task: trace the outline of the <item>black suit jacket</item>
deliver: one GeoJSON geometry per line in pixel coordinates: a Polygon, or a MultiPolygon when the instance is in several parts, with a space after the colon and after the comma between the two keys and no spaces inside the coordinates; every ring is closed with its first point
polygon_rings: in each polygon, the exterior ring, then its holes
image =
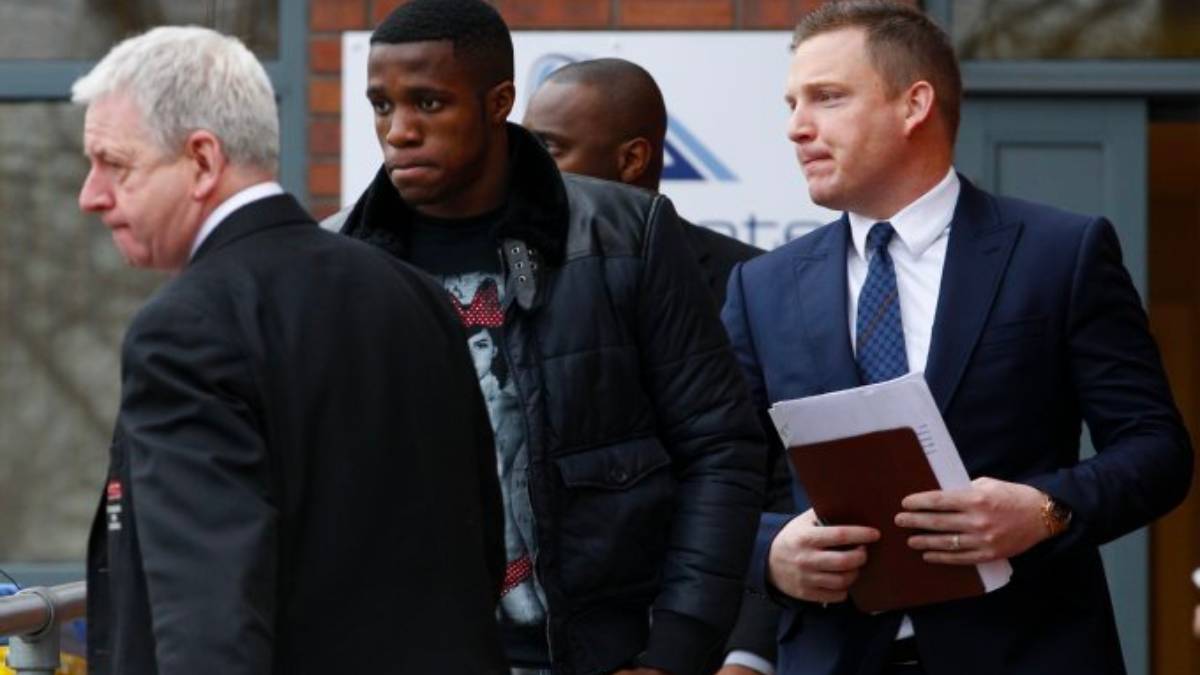
{"type": "Polygon", "coordinates": [[[132,321],[123,345],[121,407],[112,444],[109,476],[89,545],[89,665],[94,675],[245,675],[351,672],[505,673],[493,613],[503,572],[502,522],[490,427],[460,326],[440,289],[413,270],[364,244],[322,231],[290,196],[274,196],[240,207],[213,232],[184,271],[155,295],[132,321]]]}
{"type": "Polygon", "coordinates": [[[680,222],[683,227],[686,239],[705,277],[705,281],[711,292],[719,310],[724,305],[727,282],[730,272],[736,264],[749,260],[763,253],[763,250],[734,238],[680,218],[680,222]]]}

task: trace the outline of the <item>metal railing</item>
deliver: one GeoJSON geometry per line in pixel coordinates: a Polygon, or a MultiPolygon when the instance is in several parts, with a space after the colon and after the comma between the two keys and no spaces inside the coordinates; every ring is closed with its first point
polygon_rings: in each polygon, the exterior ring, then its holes
{"type": "Polygon", "coordinates": [[[81,581],[52,587],[34,587],[25,589],[12,596],[0,597],[0,636],[10,636],[7,660],[7,666],[20,675],[51,674],[56,672],[60,665],[59,648],[60,624],[84,616],[86,608],[86,583],[81,581]]]}

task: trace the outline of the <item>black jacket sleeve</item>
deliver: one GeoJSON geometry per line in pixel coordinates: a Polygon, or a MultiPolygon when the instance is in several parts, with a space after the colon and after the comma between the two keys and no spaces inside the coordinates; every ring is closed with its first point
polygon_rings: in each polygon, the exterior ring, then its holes
{"type": "Polygon", "coordinates": [[[276,602],[278,516],[271,493],[271,468],[257,414],[256,390],[242,348],[226,327],[181,302],[149,304],[130,328],[124,345],[121,441],[126,445],[139,558],[144,571],[158,672],[187,675],[267,673],[272,671],[272,644],[276,602]]]}
{"type": "Polygon", "coordinates": [[[683,254],[687,246],[671,203],[660,195],[653,201],[643,252],[644,265],[639,288],[638,335],[644,377],[652,397],[659,433],[670,455],[677,482],[676,507],[660,594],[654,605],[650,638],[640,662],[679,675],[700,672],[734,621],[743,592],[745,572],[763,499],[763,467],[765,462],[762,435],[723,328],[713,312],[709,292],[692,256],[683,254]]]}

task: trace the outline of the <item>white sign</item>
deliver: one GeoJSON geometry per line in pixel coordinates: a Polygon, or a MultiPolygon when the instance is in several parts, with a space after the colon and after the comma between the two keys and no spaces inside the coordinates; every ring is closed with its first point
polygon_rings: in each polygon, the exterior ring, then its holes
{"type": "MultiPolygon", "coordinates": [[[[788,32],[567,32],[527,31],[514,33],[516,104],[510,120],[520,123],[528,97],[550,72],[570,62],[613,55],[639,64],[653,75],[663,92],[669,115],[666,161],[661,191],[672,199],[682,217],[765,248],[774,248],[836,217],[836,213],[813,204],[786,133],[788,112],[782,96],[790,57],[788,32]]],[[[373,130],[371,109],[365,98],[369,32],[344,33],[343,48],[342,200],[346,205],[356,200],[378,169],[382,157],[373,130]]]]}

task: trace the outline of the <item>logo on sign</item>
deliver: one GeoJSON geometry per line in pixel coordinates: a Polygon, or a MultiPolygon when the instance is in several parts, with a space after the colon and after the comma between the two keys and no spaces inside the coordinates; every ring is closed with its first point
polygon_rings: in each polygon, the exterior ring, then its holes
{"type": "MultiPolygon", "coordinates": [[[[737,177],[724,162],[674,115],[668,114],[668,128],[664,146],[664,164],[662,178],[666,180],[695,181],[737,182],[737,177]]],[[[578,54],[548,53],[535,60],[530,70],[529,79],[534,85],[528,90],[533,93],[555,71],[569,64],[590,59],[590,55],[578,54]]]]}

